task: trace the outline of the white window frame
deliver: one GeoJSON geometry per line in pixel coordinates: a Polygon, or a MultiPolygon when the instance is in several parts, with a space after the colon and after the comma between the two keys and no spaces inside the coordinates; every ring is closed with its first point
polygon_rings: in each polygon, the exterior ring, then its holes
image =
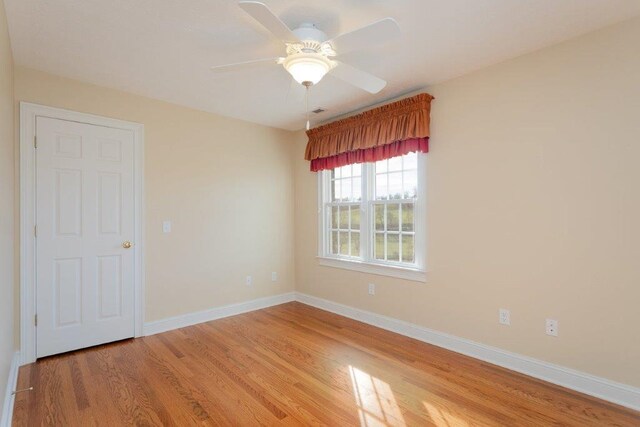
{"type": "MultiPolygon", "coordinates": [[[[320,265],[329,267],[345,269],[421,282],[426,282],[427,264],[427,226],[426,209],[427,197],[426,184],[427,154],[418,153],[418,192],[414,203],[415,257],[415,268],[398,262],[380,260],[374,259],[372,244],[374,240],[373,219],[373,204],[381,202],[374,200],[375,180],[375,173],[371,172],[374,168],[373,163],[362,164],[362,200],[360,204],[361,213],[360,224],[361,259],[331,254],[330,247],[330,231],[329,227],[331,211],[326,206],[331,203],[331,171],[327,170],[318,172],[318,259],[320,265]]],[[[398,203],[399,200],[390,200],[389,203],[398,203]]],[[[353,204],[348,201],[344,204],[353,204]]]]}

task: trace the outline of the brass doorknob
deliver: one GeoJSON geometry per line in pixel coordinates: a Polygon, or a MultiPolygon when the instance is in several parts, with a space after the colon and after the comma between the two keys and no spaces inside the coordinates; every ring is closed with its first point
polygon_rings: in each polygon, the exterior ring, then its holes
{"type": "Polygon", "coordinates": [[[128,249],[132,247],[134,245],[129,241],[124,241],[122,244],[122,246],[123,248],[128,249]]]}

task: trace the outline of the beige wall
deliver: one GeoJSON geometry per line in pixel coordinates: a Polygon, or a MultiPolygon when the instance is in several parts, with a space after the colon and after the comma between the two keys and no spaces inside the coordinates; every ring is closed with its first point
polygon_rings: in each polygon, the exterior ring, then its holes
{"type": "MultiPolygon", "coordinates": [[[[640,266],[640,193],[636,188],[639,181],[640,136],[640,20],[637,19],[479,71],[428,89],[436,98],[433,105],[433,131],[428,163],[429,276],[426,284],[317,266],[316,255],[316,177],[303,159],[304,136],[218,116],[18,67],[15,71],[15,106],[21,100],[144,123],[146,136],[146,321],[154,320],[295,289],[300,291],[640,387],[640,329],[640,266]],[[543,334],[545,316],[560,320],[560,336],[554,339],[543,334]],[[499,326],[496,319],[499,307],[511,309],[512,327],[499,326]],[[173,220],[173,233],[162,234],[161,221],[173,220]],[[377,295],[369,298],[366,287],[369,282],[377,284],[377,295]],[[244,286],[245,275],[254,275],[254,287],[244,286]],[[279,282],[270,282],[270,271],[279,273],[279,282]]],[[[12,199],[13,151],[10,108],[11,86],[3,76],[11,76],[11,58],[5,38],[0,39],[2,86],[0,192],[12,199]]],[[[2,219],[2,286],[11,282],[12,209],[4,209],[2,219]]],[[[10,314],[2,287],[2,317],[10,314]]],[[[4,20],[0,18],[0,38],[7,34],[4,20]]],[[[8,353],[0,342],[0,363],[8,353]]]]}
{"type": "Polygon", "coordinates": [[[306,138],[299,132],[295,150],[296,212],[296,290],[414,323],[461,337],[640,387],[640,125],[640,18],[470,74],[427,89],[433,96],[431,151],[428,155],[428,282],[418,283],[318,266],[316,259],[316,178],[302,159],[306,138]],[[544,335],[545,317],[559,319],[559,338],[544,335]],[[498,325],[498,308],[511,309],[511,327],[498,325]],[[367,296],[368,282],[377,284],[376,297],[367,296]]]}
{"type": "Polygon", "coordinates": [[[15,67],[15,101],[25,101],[142,123],[145,127],[146,281],[146,322],[293,290],[293,188],[290,132],[275,129],[227,118],[35,71],[15,67]],[[173,231],[168,234],[162,234],[162,222],[171,219],[173,231]],[[253,287],[245,286],[245,275],[253,275],[253,287]],[[278,271],[278,282],[271,282],[271,271],[278,271]]]}
{"type": "Polygon", "coordinates": [[[13,123],[13,62],[3,1],[0,0],[0,402],[4,401],[5,388],[12,357],[14,353],[13,323],[14,261],[14,164],[13,123]]]}

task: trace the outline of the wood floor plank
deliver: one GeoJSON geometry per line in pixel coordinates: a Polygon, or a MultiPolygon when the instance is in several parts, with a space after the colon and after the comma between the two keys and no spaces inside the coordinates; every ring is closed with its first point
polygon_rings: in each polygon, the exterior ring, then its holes
{"type": "MultiPolygon", "coordinates": [[[[340,351],[340,349],[328,341],[325,346],[333,348],[333,352],[332,356],[335,361],[344,366],[351,366],[355,369],[362,368],[366,362],[366,372],[379,378],[384,378],[389,376],[400,375],[403,369],[406,372],[411,363],[414,363],[413,358],[400,358],[396,361],[394,358],[382,359],[378,357],[371,357],[365,362],[362,358],[369,352],[363,352],[361,347],[360,349],[349,346],[344,346],[347,352],[340,351]]],[[[446,392],[454,396],[449,396],[459,400],[463,399],[463,396],[469,394],[467,389],[461,389],[458,396],[453,395],[454,389],[450,383],[444,390],[438,383],[433,382],[424,385],[423,389],[432,391],[440,387],[441,393],[446,392]]],[[[404,390],[408,398],[405,402],[407,405],[411,396],[420,395],[419,390],[409,390],[408,387],[412,382],[406,381],[401,385],[401,389],[396,390],[396,394],[400,393],[404,390]]],[[[308,346],[313,346],[322,342],[321,336],[313,336],[313,342],[308,343],[308,346]]],[[[474,402],[466,401],[464,406],[469,407],[474,402]]],[[[484,411],[490,411],[490,408],[483,408],[484,411]]],[[[420,411],[414,404],[414,410],[420,411]]],[[[421,371],[416,371],[415,374],[419,375],[421,371]]],[[[301,318],[299,322],[305,322],[301,318]]],[[[297,329],[301,329],[299,325],[297,329]]]]}
{"type": "MultiPolygon", "coordinates": [[[[215,345],[207,345],[205,340],[201,340],[196,326],[184,332],[188,334],[186,351],[193,355],[199,355],[203,364],[195,367],[200,374],[201,379],[212,375],[218,386],[226,390],[226,395],[235,396],[229,403],[233,403],[234,407],[228,409],[228,412],[234,412],[239,417],[246,417],[248,421],[253,420],[260,424],[271,424],[287,417],[287,413],[284,412],[264,395],[257,385],[252,383],[239,371],[238,367],[233,365],[229,366],[222,361],[223,356],[215,345]]],[[[215,344],[211,340],[209,344],[215,344]]]]}
{"type": "Polygon", "coordinates": [[[194,376],[191,372],[187,377],[180,377],[178,369],[175,374],[167,374],[167,371],[176,367],[169,361],[158,362],[157,357],[144,357],[143,354],[147,351],[145,342],[149,340],[149,337],[133,341],[135,345],[127,346],[123,351],[122,363],[126,363],[136,371],[130,372],[140,383],[140,387],[147,392],[150,403],[153,407],[162,407],[166,413],[160,416],[161,420],[167,419],[161,425],[176,425],[180,426],[201,424],[206,425],[228,425],[223,422],[224,418],[220,417],[217,421],[208,417],[209,399],[189,381],[190,390],[184,389],[181,385],[176,383],[178,377],[184,381],[194,376]],[[159,363],[168,369],[157,369],[159,363]],[[206,418],[202,415],[206,413],[206,418]]]}
{"type": "Polygon", "coordinates": [[[20,368],[18,387],[35,389],[16,395],[13,426],[225,425],[238,425],[421,426],[537,426],[558,425],[581,426],[640,426],[640,413],[391,332],[294,302],[148,337],[120,342],[50,357],[20,368]]]}
{"type": "Polygon", "coordinates": [[[288,413],[306,425],[317,425],[330,424],[336,421],[334,417],[328,416],[326,411],[323,407],[319,407],[314,399],[309,396],[302,394],[296,389],[301,379],[287,372],[276,360],[264,357],[258,352],[247,338],[242,336],[233,334],[227,335],[208,325],[209,327],[208,334],[218,342],[223,341],[234,349],[228,353],[229,362],[242,365],[244,369],[244,374],[260,385],[270,398],[280,403],[288,413]]]}

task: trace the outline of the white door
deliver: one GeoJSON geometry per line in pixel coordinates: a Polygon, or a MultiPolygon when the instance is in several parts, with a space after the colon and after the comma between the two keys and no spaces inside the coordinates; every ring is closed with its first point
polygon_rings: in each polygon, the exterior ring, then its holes
{"type": "Polygon", "coordinates": [[[36,117],[36,148],[36,266],[37,358],[134,336],[134,135],[131,131],[43,117],[36,117]]]}

